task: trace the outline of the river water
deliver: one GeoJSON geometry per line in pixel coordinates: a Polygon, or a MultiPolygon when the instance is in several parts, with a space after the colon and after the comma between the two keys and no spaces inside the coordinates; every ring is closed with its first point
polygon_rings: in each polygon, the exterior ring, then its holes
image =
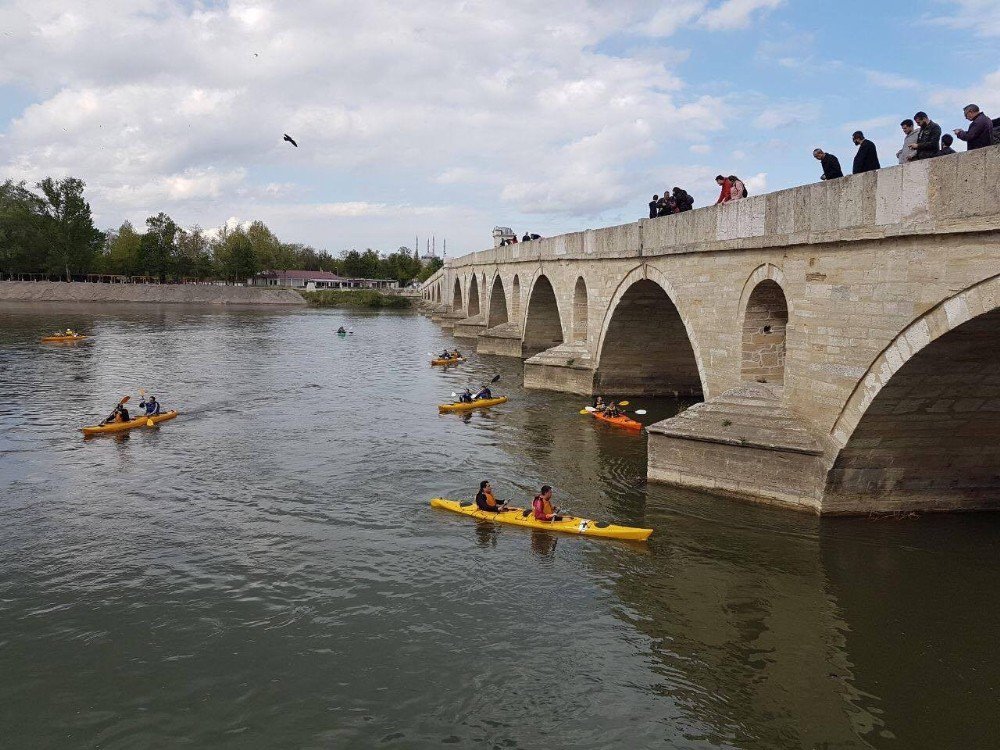
{"type": "MultiPolygon", "coordinates": [[[[0,743],[5,748],[339,748],[350,747],[645,748],[995,748],[1000,731],[998,517],[983,515],[874,520],[823,520],[645,484],[645,439],[579,416],[580,397],[522,390],[519,361],[471,355],[469,364],[446,372],[428,365],[428,354],[457,343],[430,321],[415,314],[237,310],[159,306],[0,306],[0,743]],[[490,478],[501,496],[524,500],[543,482],[553,484],[558,502],[580,515],[656,529],[648,544],[592,540],[480,523],[428,507],[431,497],[469,498],[482,478],[490,478]],[[100,420],[122,395],[147,388],[182,416],[155,429],[83,440],[77,428],[100,420]],[[497,375],[508,405],[469,415],[439,415],[435,406],[454,390],[497,375]],[[40,336],[71,325],[95,336],[89,344],[42,346],[40,336]],[[332,334],[340,323],[355,332],[344,339],[332,334]]],[[[678,410],[676,403],[644,401],[648,422],[678,410]]]]}

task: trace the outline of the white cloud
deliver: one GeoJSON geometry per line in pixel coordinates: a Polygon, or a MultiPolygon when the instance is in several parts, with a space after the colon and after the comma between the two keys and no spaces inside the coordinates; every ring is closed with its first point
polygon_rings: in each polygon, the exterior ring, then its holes
{"type": "Polygon", "coordinates": [[[921,84],[916,80],[894,73],[866,69],[863,71],[868,82],[875,86],[895,90],[912,90],[919,89],[921,84]]]}
{"type": "Polygon", "coordinates": [[[774,10],[783,4],[785,0],[727,0],[720,5],[703,14],[699,20],[699,24],[711,30],[729,30],[743,28],[749,25],[752,15],[761,10],[774,10]]]}
{"type": "Polygon", "coordinates": [[[761,172],[745,180],[744,182],[747,188],[748,195],[760,195],[767,192],[767,173],[761,172]]]}
{"type": "Polygon", "coordinates": [[[710,145],[706,144],[696,144],[689,147],[689,150],[693,153],[700,155],[703,155],[711,153],[712,149],[710,145]]]}
{"type": "Polygon", "coordinates": [[[799,127],[815,122],[819,116],[819,108],[816,103],[807,101],[793,101],[780,103],[765,107],[753,120],[754,126],[761,129],[770,130],[782,128],[799,127]]]}
{"type": "Polygon", "coordinates": [[[928,16],[927,20],[931,23],[959,29],[972,29],[976,35],[987,37],[1000,36],[1000,4],[993,0],[939,0],[939,3],[945,6],[946,15],[938,16],[928,16]]]}
{"type": "Polygon", "coordinates": [[[455,193],[476,191],[491,198],[490,210],[583,217],[623,208],[632,197],[636,177],[662,149],[704,139],[727,125],[715,116],[724,101],[692,91],[673,69],[685,58],[681,51],[626,56],[602,52],[602,42],[641,29],[652,38],[669,35],[682,25],[727,29],[747,24],[755,12],[779,5],[775,0],[730,0],[712,5],[706,0],[681,0],[667,13],[647,0],[606,4],[569,0],[555,6],[528,0],[511,0],[500,15],[494,6],[472,3],[442,5],[350,0],[235,0],[228,3],[191,3],[186,0],[105,0],[82,11],[59,0],[10,0],[0,5],[0,82],[31,92],[36,102],[19,113],[0,136],[0,173],[28,180],[72,174],[83,178],[99,222],[109,225],[165,210],[181,222],[216,226],[224,216],[258,210],[282,224],[273,228],[289,240],[324,223],[370,220],[409,233],[409,224],[455,212],[457,226],[485,219],[478,210],[456,205],[455,193]],[[280,139],[286,131],[300,142],[298,150],[280,139]],[[428,188],[449,196],[426,199],[428,188]]]}

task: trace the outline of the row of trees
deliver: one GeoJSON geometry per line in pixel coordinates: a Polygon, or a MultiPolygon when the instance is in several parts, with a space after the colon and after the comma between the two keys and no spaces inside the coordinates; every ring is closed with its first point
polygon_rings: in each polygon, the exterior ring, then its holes
{"type": "Polygon", "coordinates": [[[438,259],[425,266],[406,247],[384,257],[373,250],[344,252],[340,258],[301,244],[281,242],[263,222],[256,221],[247,226],[207,233],[199,228],[183,229],[164,212],[147,218],[144,232],[125,221],[119,228],[102,232],[94,226],[90,207],[84,197],[84,182],[74,177],[58,181],[47,178],[35,186],[38,193],[10,180],[0,185],[0,275],[39,274],[70,279],[92,274],[152,277],[161,281],[206,280],[244,281],[261,270],[291,270],[330,271],[346,277],[392,279],[404,284],[414,279],[425,280],[443,264],[438,259]]]}

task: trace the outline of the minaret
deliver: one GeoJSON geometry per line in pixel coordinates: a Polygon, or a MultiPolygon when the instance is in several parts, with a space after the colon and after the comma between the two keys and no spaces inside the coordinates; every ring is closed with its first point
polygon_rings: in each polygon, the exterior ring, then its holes
{"type": "Polygon", "coordinates": [[[432,235],[432,256],[436,256],[436,236],[432,235]]]}

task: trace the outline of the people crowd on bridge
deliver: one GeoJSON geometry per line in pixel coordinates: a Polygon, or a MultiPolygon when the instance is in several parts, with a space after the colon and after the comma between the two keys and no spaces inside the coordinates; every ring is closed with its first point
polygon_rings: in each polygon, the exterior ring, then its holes
{"type": "MultiPolygon", "coordinates": [[[[904,136],[902,146],[896,153],[899,165],[956,153],[952,147],[955,137],[966,142],[969,151],[1000,143],[1000,119],[991,120],[976,104],[969,104],[963,110],[964,116],[970,123],[968,129],[957,128],[953,130],[954,136],[947,134],[942,135],[942,128],[923,111],[917,112],[912,119],[906,119],[899,123],[904,136]]],[[[864,136],[862,130],[852,133],[852,140],[858,148],[853,163],[852,173],[857,174],[877,170],[881,168],[875,144],[864,136]]],[[[821,162],[822,170],[821,180],[837,179],[844,176],[839,160],[833,155],[820,148],[815,148],[812,155],[821,162]]]]}
{"type": "MultiPolygon", "coordinates": [[[[917,112],[912,119],[905,119],[900,124],[904,136],[902,146],[896,153],[898,163],[902,164],[956,153],[952,146],[955,137],[966,142],[968,151],[1000,143],[1000,118],[991,120],[976,104],[969,104],[962,111],[970,124],[967,129],[957,128],[950,134],[942,134],[942,128],[923,111],[917,112]]],[[[666,191],[662,196],[654,194],[648,205],[650,219],[693,209],[694,200],[687,192],[675,186],[672,191],[666,191]]],[[[859,129],[850,136],[857,147],[852,166],[852,175],[882,169],[876,145],[859,129]]],[[[748,195],[745,183],[735,175],[720,175],[715,178],[721,190],[715,205],[743,199],[748,195]]],[[[821,148],[815,148],[812,155],[822,164],[821,181],[842,178],[844,174],[839,158],[821,148]]]]}

